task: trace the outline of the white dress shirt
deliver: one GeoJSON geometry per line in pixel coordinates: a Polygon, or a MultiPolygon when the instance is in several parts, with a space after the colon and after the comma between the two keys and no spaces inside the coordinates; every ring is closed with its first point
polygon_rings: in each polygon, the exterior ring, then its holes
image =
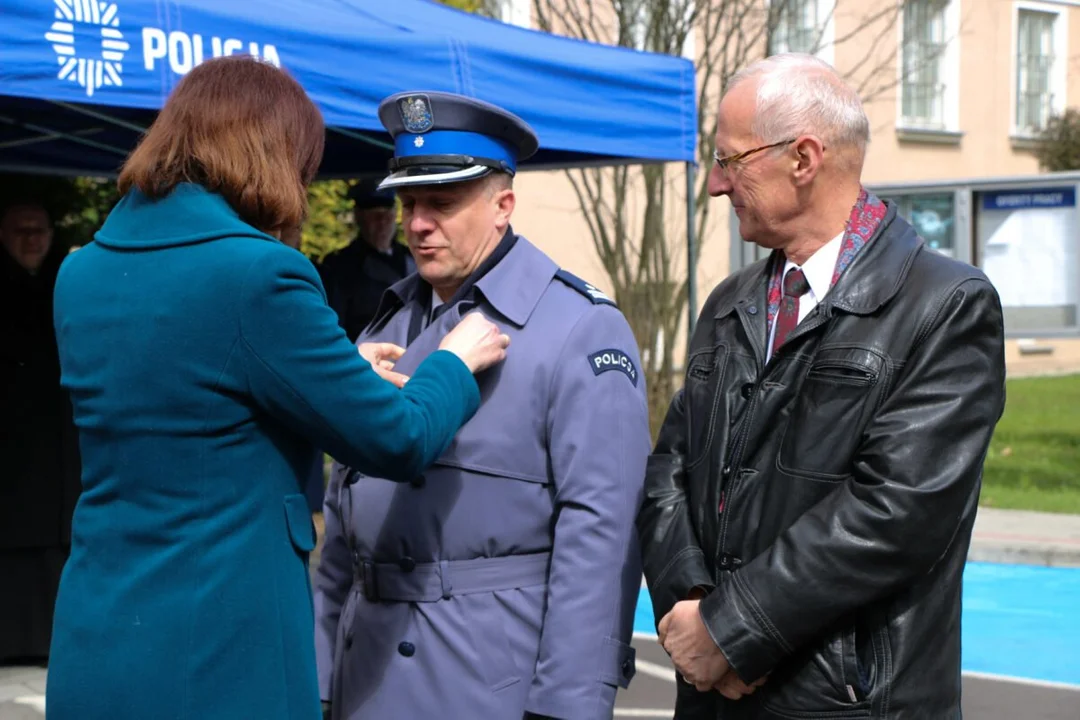
{"type": "MultiPolygon", "coordinates": [[[[788,259],[785,264],[782,277],[786,277],[787,272],[793,268],[802,269],[811,289],[799,299],[799,311],[798,322],[801,323],[818,304],[830,289],[844,234],[842,232],[820,248],[800,267],[788,259]]],[[[769,331],[767,347],[767,361],[771,359],[776,327],[775,317],[769,331]]]]}

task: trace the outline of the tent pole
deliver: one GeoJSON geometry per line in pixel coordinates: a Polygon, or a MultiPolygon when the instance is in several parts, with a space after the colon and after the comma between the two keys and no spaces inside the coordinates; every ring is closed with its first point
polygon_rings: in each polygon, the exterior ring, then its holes
{"type": "Polygon", "coordinates": [[[370,144],[391,151],[395,149],[394,145],[386,142],[367,137],[359,133],[339,127],[332,127],[328,129],[344,136],[370,144]]]}
{"type": "Polygon", "coordinates": [[[71,111],[97,119],[140,133],[146,132],[146,128],[137,124],[133,123],[99,112],[60,101],[48,101],[53,104],[71,111]]]}
{"type": "MultiPolygon", "coordinates": [[[[26,146],[58,139],[57,134],[49,134],[15,140],[0,142],[0,149],[5,149],[26,146]]],[[[82,136],[101,132],[102,128],[92,128],[85,130],[73,131],[73,134],[82,136]]]]}
{"type": "Polygon", "coordinates": [[[73,134],[34,124],[21,122],[9,117],[0,115],[0,121],[15,126],[45,135],[50,135],[84,145],[116,154],[122,157],[126,157],[129,153],[129,151],[106,144],[83,138],[73,134]]]}
{"type": "Polygon", "coordinates": [[[688,317],[688,327],[687,338],[688,348],[694,331],[697,309],[697,293],[695,247],[695,161],[687,161],[686,166],[686,190],[687,194],[686,205],[687,239],[687,268],[688,272],[687,285],[688,317]]]}

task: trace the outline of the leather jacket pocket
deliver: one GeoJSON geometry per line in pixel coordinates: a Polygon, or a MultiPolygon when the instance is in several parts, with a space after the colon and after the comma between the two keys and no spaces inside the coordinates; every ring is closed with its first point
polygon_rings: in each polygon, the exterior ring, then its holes
{"type": "Polygon", "coordinates": [[[692,468],[709,455],[715,433],[719,406],[728,356],[727,346],[721,344],[711,348],[698,351],[691,356],[687,364],[684,399],[687,415],[688,439],[687,448],[688,458],[687,469],[692,468]]]}
{"type": "Polygon", "coordinates": [[[859,677],[865,674],[861,669],[857,649],[857,633],[853,626],[831,634],[819,644],[793,656],[778,668],[762,688],[761,702],[769,717],[802,720],[812,718],[851,719],[871,717],[871,706],[868,697],[868,687],[859,677]]]}
{"type": "Polygon", "coordinates": [[[828,480],[841,480],[850,474],[851,458],[861,439],[861,434],[881,395],[886,364],[884,358],[871,349],[831,347],[819,350],[803,379],[781,441],[777,461],[779,469],[786,473],[828,480]]]}

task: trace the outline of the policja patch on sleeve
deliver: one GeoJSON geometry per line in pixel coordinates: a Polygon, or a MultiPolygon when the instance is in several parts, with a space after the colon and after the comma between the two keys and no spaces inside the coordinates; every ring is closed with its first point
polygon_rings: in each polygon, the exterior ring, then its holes
{"type": "Polygon", "coordinates": [[[595,375],[610,371],[619,371],[626,375],[636,388],[638,372],[630,357],[623,351],[615,349],[608,349],[588,355],[588,361],[595,375]]]}

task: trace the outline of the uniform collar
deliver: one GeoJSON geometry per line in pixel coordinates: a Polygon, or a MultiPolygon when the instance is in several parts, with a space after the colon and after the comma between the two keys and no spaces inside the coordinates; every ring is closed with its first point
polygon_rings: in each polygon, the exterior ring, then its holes
{"type": "MultiPolygon", "coordinates": [[[[502,259],[475,283],[476,288],[494,309],[512,323],[520,327],[525,325],[558,270],[554,262],[522,236],[518,236],[513,246],[502,259]]],[[[417,272],[389,287],[377,316],[381,316],[386,309],[388,300],[397,305],[405,305],[421,299],[426,283],[417,272]]]]}
{"type": "Polygon", "coordinates": [[[523,237],[518,236],[517,241],[505,257],[476,283],[476,287],[496,310],[515,325],[524,326],[558,270],[554,262],[523,237]]]}

